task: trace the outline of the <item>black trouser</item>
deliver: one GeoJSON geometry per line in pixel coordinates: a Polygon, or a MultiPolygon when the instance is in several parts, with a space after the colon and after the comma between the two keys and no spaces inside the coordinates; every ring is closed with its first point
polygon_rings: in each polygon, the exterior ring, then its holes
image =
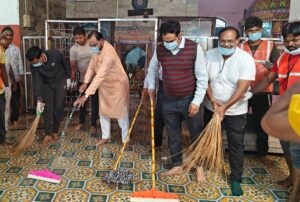
{"type": "Polygon", "coordinates": [[[44,117],[44,124],[45,128],[44,130],[46,135],[50,135],[53,133],[58,133],[59,128],[63,113],[65,96],[66,96],[66,91],[64,87],[65,83],[65,79],[54,84],[44,84],[43,87],[44,92],[44,96],[43,96],[45,104],[44,117]]]}
{"type": "Polygon", "coordinates": [[[11,97],[11,111],[10,118],[11,122],[13,122],[18,121],[20,106],[20,97],[21,95],[20,84],[21,83],[17,82],[17,87],[16,91],[13,91],[13,87],[11,87],[12,96],[11,97]]]}
{"type": "Polygon", "coordinates": [[[5,141],[6,137],[5,122],[5,108],[6,104],[5,97],[5,93],[1,93],[3,94],[0,94],[0,143],[6,142],[5,141]]]}
{"type": "MultiPolygon", "coordinates": [[[[94,95],[92,95],[90,96],[91,100],[91,105],[92,109],[91,114],[91,125],[95,127],[96,127],[96,122],[99,117],[99,111],[98,90],[97,90],[94,95]]],[[[86,103],[81,107],[80,106],[79,122],[80,124],[84,124],[85,123],[85,119],[87,111],[86,108],[88,104],[88,102],[84,102],[86,103]]],[[[81,82],[80,86],[82,84],[81,82]]]]}
{"type": "Polygon", "coordinates": [[[183,97],[174,97],[168,96],[164,94],[162,102],[162,112],[168,136],[168,142],[172,157],[173,166],[178,166],[182,164],[182,133],[181,135],[182,128],[182,124],[183,120],[185,120],[189,129],[190,137],[191,142],[197,138],[200,134],[202,130],[201,119],[199,111],[194,117],[190,117],[188,112],[190,104],[194,96],[192,95],[187,96],[183,97]]]}
{"type": "Polygon", "coordinates": [[[256,144],[257,146],[257,154],[259,157],[266,156],[268,152],[269,147],[268,146],[268,136],[262,128],[260,123],[262,118],[269,109],[271,105],[272,101],[272,95],[269,93],[258,93],[260,94],[255,94],[249,101],[249,107],[251,107],[254,116],[255,122],[255,127],[257,138],[256,144]]]}
{"type": "MultiPolygon", "coordinates": [[[[229,162],[231,171],[230,178],[233,182],[234,181],[242,182],[243,165],[244,157],[244,146],[243,142],[244,140],[244,133],[246,121],[246,114],[241,114],[243,115],[237,115],[231,116],[225,115],[225,116],[222,122],[222,127],[225,127],[227,135],[228,146],[229,154],[229,162]]],[[[204,118],[204,124],[207,125],[214,113],[206,108],[205,107],[204,118]]]]}
{"type": "Polygon", "coordinates": [[[155,142],[155,146],[158,147],[162,145],[163,135],[163,131],[165,123],[164,123],[162,111],[162,107],[163,91],[163,85],[161,79],[159,82],[159,89],[157,93],[157,98],[155,111],[154,118],[154,124],[155,142]]]}

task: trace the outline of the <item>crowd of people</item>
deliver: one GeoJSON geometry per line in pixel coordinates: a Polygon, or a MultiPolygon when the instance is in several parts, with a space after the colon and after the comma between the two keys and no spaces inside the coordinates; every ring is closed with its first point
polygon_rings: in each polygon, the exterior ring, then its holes
{"type": "MultiPolygon", "coordinates": [[[[183,120],[187,125],[191,143],[199,136],[214,114],[218,114],[226,131],[228,141],[229,163],[231,172],[230,179],[232,194],[236,196],[244,195],[241,187],[244,157],[244,137],[247,113],[250,107],[254,115],[257,140],[257,157],[267,166],[272,166],[273,162],[268,157],[268,135],[273,135],[280,138],[285,158],[291,175],[279,183],[286,188],[294,186],[288,201],[300,201],[300,96],[295,95],[300,93],[300,22],[287,23],[282,28],[284,50],[281,54],[273,41],[262,40],[263,26],[261,19],[254,17],[248,17],[245,22],[245,32],[247,39],[241,42],[239,29],[229,26],[224,28],[219,32],[218,46],[205,52],[199,44],[182,36],[180,22],[171,20],[162,23],[159,30],[161,40],[158,44],[150,61],[141,96],[149,96],[153,100],[156,96],[155,122],[155,148],[161,148],[164,126],[166,129],[173,168],[161,173],[166,176],[182,174],[183,152],[182,127],[183,120]],[[272,105],[273,82],[278,78],[280,99],[272,105]],[[204,114],[199,113],[204,106],[204,114]]],[[[96,121],[100,118],[102,138],[96,141],[97,146],[111,142],[111,119],[117,119],[121,130],[122,144],[131,139],[124,139],[129,129],[129,80],[121,61],[113,46],[97,31],[91,31],[87,36],[83,27],[76,27],[73,31],[75,43],[70,50],[70,62],[57,50],[45,51],[35,45],[27,50],[26,57],[31,64],[30,69],[32,74],[33,90],[37,103],[36,111],[44,114],[44,145],[59,139],[58,134],[63,113],[64,100],[67,89],[77,86],[82,95],[73,103],[80,108],[79,123],[74,130],[81,130],[85,123],[87,99],[91,97],[91,134],[97,133],[96,121]],[[78,70],[80,78],[75,78],[78,70]]],[[[5,141],[8,118],[13,126],[18,120],[20,90],[23,84],[23,67],[19,49],[12,44],[13,31],[9,27],[2,30],[0,57],[0,124],[1,146],[10,146],[11,144],[5,141]]],[[[203,167],[196,168],[197,182],[206,183],[203,167]]]]}

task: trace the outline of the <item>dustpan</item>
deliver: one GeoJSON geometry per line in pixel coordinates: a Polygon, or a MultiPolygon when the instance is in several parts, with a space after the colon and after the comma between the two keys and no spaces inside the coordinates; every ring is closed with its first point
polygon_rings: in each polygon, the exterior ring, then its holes
{"type": "Polygon", "coordinates": [[[154,99],[150,98],[151,112],[151,136],[152,156],[152,189],[150,190],[145,191],[133,192],[130,197],[130,201],[133,202],[179,202],[179,198],[177,195],[169,193],[156,190],[155,179],[155,165],[156,167],[155,160],[155,152],[154,133],[154,119],[153,100],[154,99]]]}

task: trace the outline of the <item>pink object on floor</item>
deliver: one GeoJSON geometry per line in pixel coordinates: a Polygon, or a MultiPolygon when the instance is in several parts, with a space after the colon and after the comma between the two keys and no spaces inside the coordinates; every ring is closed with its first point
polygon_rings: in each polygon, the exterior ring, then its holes
{"type": "Polygon", "coordinates": [[[35,171],[33,170],[29,171],[28,178],[31,178],[45,181],[55,183],[60,183],[60,182],[62,178],[62,177],[51,172],[47,169],[43,170],[41,170],[35,171]]]}

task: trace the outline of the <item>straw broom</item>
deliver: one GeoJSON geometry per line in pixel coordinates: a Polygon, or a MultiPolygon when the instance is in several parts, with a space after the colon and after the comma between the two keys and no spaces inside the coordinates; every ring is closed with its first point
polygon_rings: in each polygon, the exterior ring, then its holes
{"type": "Polygon", "coordinates": [[[225,172],[225,166],[223,154],[222,135],[221,124],[221,120],[219,115],[215,114],[212,118],[208,124],[199,136],[187,150],[184,154],[184,159],[183,168],[185,172],[189,172],[193,168],[202,166],[206,170],[214,171],[217,175],[221,173],[225,172]]]}
{"type": "MultiPolygon", "coordinates": [[[[17,155],[19,154],[33,144],[35,137],[36,131],[38,127],[39,122],[41,115],[41,113],[37,113],[36,117],[33,122],[30,128],[27,132],[24,138],[20,141],[19,145],[15,148],[13,155],[17,155]]],[[[44,106],[46,104],[43,104],[43,108],[44,106]]]]}

